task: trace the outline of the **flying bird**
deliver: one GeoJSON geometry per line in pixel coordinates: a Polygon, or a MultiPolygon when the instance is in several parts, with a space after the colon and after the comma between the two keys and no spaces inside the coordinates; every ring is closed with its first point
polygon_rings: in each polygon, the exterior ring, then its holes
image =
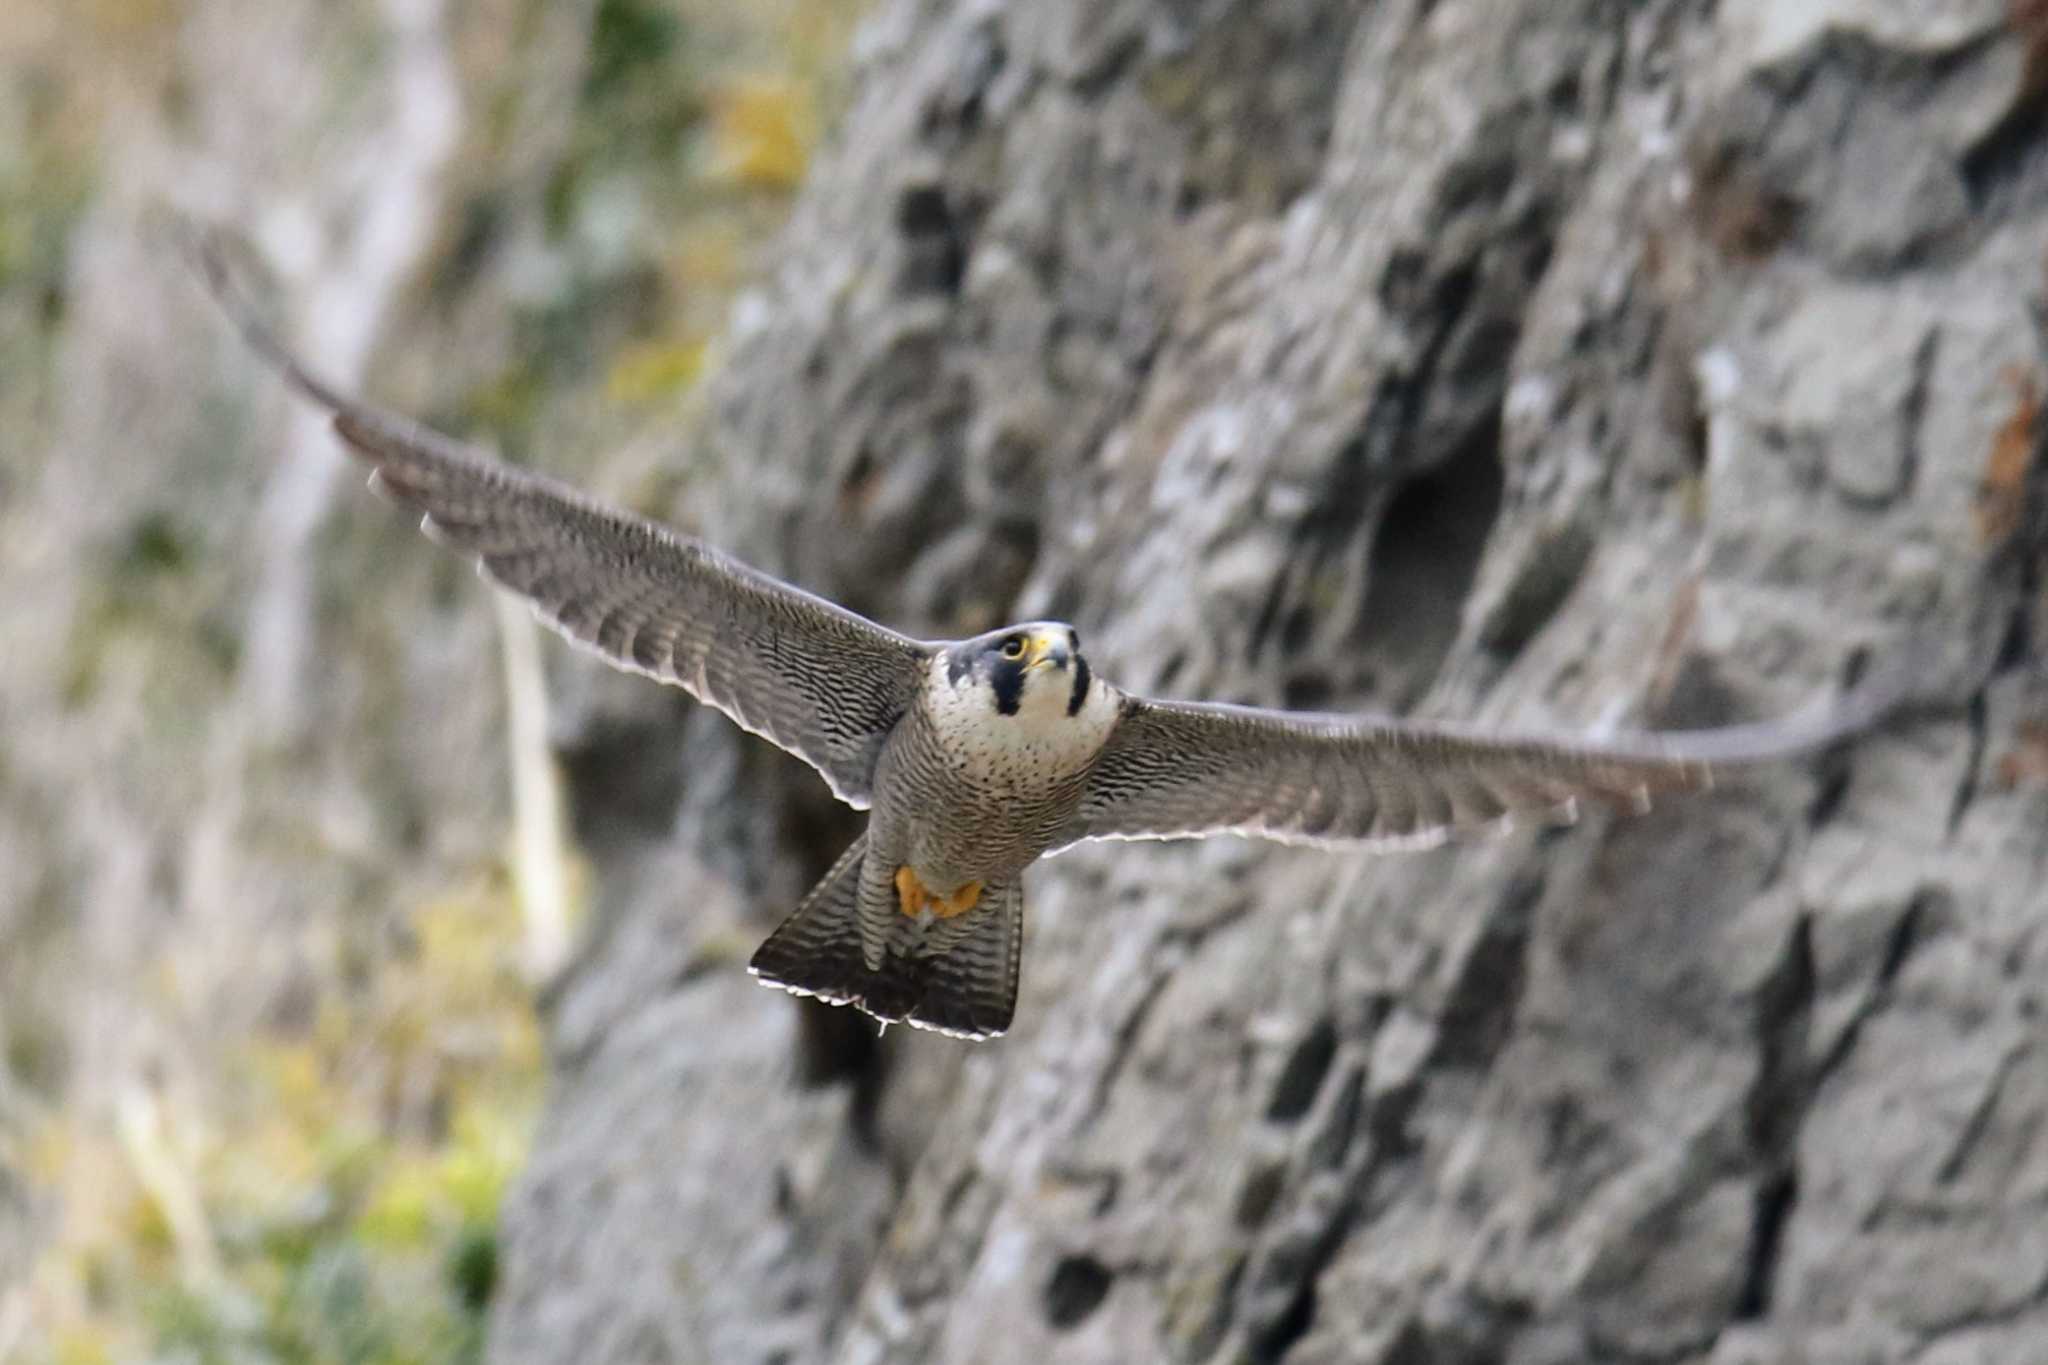
{"type": "Polygon", "coordinates": [[[304,367],[236,294],[216,249],[198,252],[213,291],[249,343],[304,397],[329,410],[342,443],[371,467],[371,486],[421,513],[423,531],[529,602],[544,622],[613,665],[674,685],[815,768],[841,802],[869,813],[869,825],[754,955],[749,968],[762,983],[963,1039],[992,1039],[1010,1026],[1019,982],[1026,869],[1040,857],[1087,839],[1184,839],[1223,834],[1347,848],[1420,848],[1466,832],[1571,820],[1588,799],[1645,809],[1652,794],[1707,788],[1719,770],[1785,758],[1835,742],[1880,719],[1894,697],[1866,681],[1818,718],[1597,741],[1510,735],[1454,724],[1153,699],[1122,691],[1091,669],[1076,629],[1060,621],[1030,621],[959,640],[917,640],[744,564],[696,538],[613,507],[342,393],[304,367]]]}

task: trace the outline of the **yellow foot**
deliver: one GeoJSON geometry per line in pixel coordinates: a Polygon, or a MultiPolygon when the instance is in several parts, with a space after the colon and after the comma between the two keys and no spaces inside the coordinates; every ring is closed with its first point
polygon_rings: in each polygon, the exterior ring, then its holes
{"type": "Polygon", "coordinates": [[[930,894],[916,874],[913,868],[908,865],[901,865],[895,875],[894,882],[898,895],[900,912],[908,917],[916,918],[924,911],[930,900],[930,894]]]}
{"type": "Polygon", "coordinates": [[[978,880],[966,883],[949,895],[939,895],[925,885],[911,866],[903,865],[898,868],[894,878],[901,913],[911,918],[921,918],[927,914],[939,918],[950,918],[971,910],[978,904],[984,884],[978,880]]]}
{"type": "Polygon", "coordinates": [[[975,908],[979,901],[983,888],[983,881],[975,880],[964,884],[950,896],[934,899],[934,912],[941,918],[951,918],[975,908]]]}

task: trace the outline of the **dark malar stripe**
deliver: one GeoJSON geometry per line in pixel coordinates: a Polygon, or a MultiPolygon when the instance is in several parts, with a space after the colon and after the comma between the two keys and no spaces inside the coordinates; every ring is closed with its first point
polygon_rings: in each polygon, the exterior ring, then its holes
{"type": "Polygon", "coordinates": [[[1019,711],[1024,681],[1023,669],[1018,661],[998,660],[992,669],[991,678],[998,713],[1008,716],[1016,715],[1019,711]]]}
{"type": "Polygon", "coordinates": [[[1089,667],[1084,658],[1075,655],[1075,672],[1071,695],[1067,708],[1067,714],[1071,717],[1078,715],[1086,700],[1091,680],[1089,667]]]}

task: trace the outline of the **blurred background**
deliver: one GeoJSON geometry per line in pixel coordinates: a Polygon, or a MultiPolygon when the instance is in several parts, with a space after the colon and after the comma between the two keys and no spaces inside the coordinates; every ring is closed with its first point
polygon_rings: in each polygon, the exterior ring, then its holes
{"type": "Polygon", "coordinates": [[[560,965],[588,890],[547,753],[537,643],[523,612],[500,620],[465,569],[418,554],[312,421],[246,362],[163,231],[173,211],[231,225],[276,275],[269,302],[330,373],[361,381],[520,453],[540,445],[556,471],[624,493],[686,479],[670,441],[740,283],[757,272],[839,91],[856,4],[822,0],[735,6],[686,0],[501,3],[19,2],[0,13],[0,493],[5,510],[6,733],[0,790],[0,1360],[74,1362],[147,1359],[404,1362],[475,1359],[495,1266],[496,1209],[530,1141],[545,1072],[534,990],[560,965]]]}
{"type": "Polygon", "coordinates": [[[880,1361],[2028,1363],[2048,1352],[2048,680],[2048,462],[2040,457],[2048,261],[2048,12],[2033,0],[1033,0],[5,0],[0,27],[0,1362],[880,1361]],[[1836,752],[1646,818],[1392,859],[1215,843],[1079,850],[1035,871],[1017,1030],[974,1049],[795,1002],[747,981],[744,959],[860,827],[803,768],[668,692],[573,656],[362,489],[322,424],[243,351],[175,251],[178,216],[229,226],[268,310],[320,372],[917,633],[957,635],[1044,614],[1076,621],[1098,669],[1135,691],[1561,728],[1705,726],[1783,714],[1834,688],[1851,653],[1931,639],[1921,716],[1836,752]]]}

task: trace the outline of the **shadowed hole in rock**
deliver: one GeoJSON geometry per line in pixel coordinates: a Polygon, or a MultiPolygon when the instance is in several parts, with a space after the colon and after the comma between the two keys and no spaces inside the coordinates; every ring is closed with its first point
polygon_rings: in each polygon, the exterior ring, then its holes
{"type": "Polygon", "coordinates": [[[1305,604],[1298,604],[1286,612],[1280,623],[1279,641],[1281,649],[1289,655],[1298,655],[1312,641],[1316,614],[1305,604]]]}
{"type": "Polygon", "coordinates": [[[1184,1359],[1201,1361],[1209,1359],[1225,1336],[1235,1315],[1235,1305],[1248,1258],[1240,1252],[1232,1257],[1209,1309],[1198,1327],[1189,1337],[1184,1359]]]}
{"type": "Polygon", "coordinates": [[[1317,1310],[1317,1283],[1313,1275],[1303,1281],[1298,1292],[1280,1318],[1250,1343],[1250,1358],[1261,1365],[1282,1361],[1292,1347],[1306,1335],[1314,1323],[1317,1310]]]}
{"type": "Polygon", "coordinates": [[[1183,650],[1176,650],[1165,659],[1161,665],[1154,686],[1161,695],[1170,695],[1172,688],[1186,668],[1189,661],[1188,653],[1183,650]]]}
{"type": "Polygon", "coordinates": [[[1824,774],[1809,808],[1807,818],[1809,827],[1816,830],[1830,822],[1838,812],[1849,788],[1850,772],[1846,766],[1839,766],[1824,774]]]}
{"type": "Polygon", "coordinates": [[[1988,712],[1985,694],[1980,690],[1969,699],[1966,714],[1970,734],[1968,758],[1952,796],[1946,830],[1951,836],[1958,830],[1975,801],[1988,743],[1988,712]]]}
{"type": "Polygon", "coordinates": [[[1566,72],[1553,82],[1547,94],[1549,107],[1558,114],[1567,118],[1577,118],[1582,112],[1583,94],[1581,80],[1577,72],[1566,72]]]}
{"type": "Polygon", "coordinates": [[[1753,1148],[1774,1162],[1788,1160],[1813,1090],[1814,1076],[1808,1061],[1808,1035],[1817,982],[1810,920],[1803,916],[1794,923],[1782,960],[1759,986],[1756,999],[1760,1070],[1745,1104],[1748,1135],[1753,1148]]]}
{"type": "Polygon", "coordinates": [[[1485,1070],[1506,1043],[1526,985],[1528,948],[1535,910],[1546,885],[1539,875],[1517,875],[1505,890],[1498,911],[1489,918],[1460,968],[1438,1022],[1435,1065],[1485,1070]]]}
{"type": "Polygon", "coordinates": [[[1727,143],[1703,142],[1690,150],[1689,163],[1695,189],[1691,211],[1695,228],[1724,256],[1736,261],[1760,262],[1775,254],[1797,232],[1805,208],[1794,193],[1772,182],[1768,170],[1760,164],[1755,149],[1727,143]]]}
{"type": "Polygon", "coordinates": [[[1316,711],[1330,709],[1335,693],[1335,686],[1329,675],[1319,670],[1307,669],[1288,677],[1282,684],[1282,703],[1287,709],[1301,711],[1316,711]]]}
{"type": "Polygon", "coordinates": [[[876,1116],[888,1067],[888,1057],[871,1019],[857,1010],[829,1005],[813,998],[794,1001],[799,1011],[797,1081],[803,1088],[820,1088],[843,1081],[851,1083],[854,1097],[849,1117],[854,1134],[865,1142],[876,1139],[876,1116]]]}
{"type": "Polygon", "coordinates": [[[1326,1106],[1317,1130],[1312,1133],[1303,1150],[1304,1160],[1313,1165],[1335,1170],[1343,1166],[1361,1133],[1366,1113],[1364,1093],[1365,1075],[1363,1066],[1347,1067],[1338,1083],[1333,1098],[1326,1106]]]}
{"type": "Polygon", "coordinates": [[[1071,1255],[1059,1259],[1046,1285],[1044,1303],[1047,1319],[1055,1329],[1068,1330],[1079,1325],[1095,1312],[1106,1298],[1113,1283],[1113,1273],[1096,1258],[1086,1255],[1071,1255]]]}
{"type": "Polygon", "coordinates": [[[898,288],[905,294],[932,293],[950,295],[957,293],[964,275],[967,250],[965,229],[954,214],[942,187],[926,184],[906,189],[898,199],[896,225],[904,241],[905,252],[898,279],[898,288]]]}
{"type": "Polygon", "coordinates": [[[1725,677],[1719,665],[1709,656],[1689,653],[1677,665],[1661,698],[1653,698],[1646,717],[1646,722],[1656,729],[1707,729],[1739,723],[1745,718],[1740,693],[1725,677]]]}
{"type": "Polygon", "coordinates": [[[1501,505],[1504,481],[1499,455],[1499,419],[1497,411],[1464,448],[1437,468],[1410,481],[1390,502],[1373,542],[1370,582],[1361,614],[1369,658],[1384,660],[1385,700],[1401,709],[1413,704],[1431,684],[1456,637],[1464,604],[1501,505]]]}
{"type": "Polygon", "coordinates": [[[2031,624],[2026,610],[2016,611],[2001,641],[1992,666],[1995,675],[2002,675],[2027,667],[2034,656],[2031,624]]]}
{"type": "Polygon", "coordinates": [[[683,746],[677,740],[677,710],[672,708],[659,714],[630,716],[594,715],[574,736],[556,745],[556,757],[568,790],[572,834],[583,849],[603,851],[632,839],[660,839],[671,829],[684,792],[683,746]]]}
{"type": "Polygon", "coordinates": [[[1504,661],[1518,655],[1554,617],[1578,583],[1594,547],[1593,535],[1584,525],[1572,521],[1545,534],[1527,554],[1504,593],[1478,624],[1478,644],[1504,661]]]}
{"type": "Polygon", "coordinates": [[[1328,1074],[1336,1053],[1337,1041],[1334,1023],[1328,1016],[1318,1020],[1295,1046],[1276,1081],[1266,1114],[1268,1121],[1285,1123],[1298,1121],[1309,1111],[1328,1074]]]}
{"type": "Polygon", "coordinates": [[[1964,155],[1959,166],[1970,202],[1979,214],[2008,206],[1997,202],[2003,196],[2015,199],[2020,186],[2038,185],[2038,168],[2044,155],[2043,134],[2048,131],[2048,103],[2037,97],[2016,106],[2011,113],[1964,155]]]}
{"type": "Polygon", "coordinates": [[[1235,1208],[1235,1217],[1239,1226],[1247,1230],[1254,1230],[1262,1226],[1276,1205],[1285,1186],[1287,1167],[1281,1162],[1267,1162],[1259,1165],[1245,1177],[1235,1208]]]}
{"type": "Polygon", "coordinates": [[[1686,376],[1685,383],[1688,397],[1679,426],[1679,434],[1688,468],[1697,479],[1704,480],[1708,472],[1712,427],[1709,413],[1689,366],[1679,366],[1680,372],[1686,376]]]}
{"type": "Polygon", "coordinates": [[[1758,1321],[1769,1313],[1777,1261],[1785,1226],[1797,1202],[1798,1184],[1796,1171],[1786,1170],[1774,1175],[1760,1186],[1754,1197],[1752,1224],[1744,1276],[1732,1316],[1735,1321],[1758,1321]]]}
{"type": "Polygon", "coordinates": [[[1915,895],[1893,928],[1877,976],[1880,986],[1889,986],[1896,980],[1909,957],[1943,912],[1947,893],[1929,888],[1915,895]]]}

